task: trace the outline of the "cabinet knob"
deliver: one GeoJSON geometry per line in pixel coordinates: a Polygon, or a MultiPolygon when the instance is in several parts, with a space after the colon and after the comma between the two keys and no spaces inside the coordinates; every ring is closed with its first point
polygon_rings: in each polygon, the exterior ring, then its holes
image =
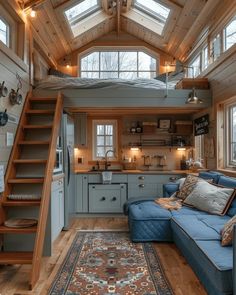
{"type": "Polygon", "coordinates": [[[143,176],[139,176],[138,179],[140,180],[144,180],[146,178],[143,176]]]}
{"type": "Polygon", "coordinates": [[[87,177],[85,175],[83,179],[85,179],[86,181],[87,177]]]}
{"type": "Polygon", "coordinates": [[[95,186],[92,186],[93,189],[95,189],[95,186]]]}
{"type": "Polygon", "coordinates": [[[113,196],[112,201],[116,201],[117,199],[118,198],[114,197],[113,196]]]}
{"type": "Polygon", "coordinates": [[[141,188],[144,188],[146,186],[143,184],[139,184],[140,189],[141,188]]]}
{"type": "Polygon", "coordinates": [[[99,200],[104,201],[107,199],[104,197],[103,197],[99,200]]]}

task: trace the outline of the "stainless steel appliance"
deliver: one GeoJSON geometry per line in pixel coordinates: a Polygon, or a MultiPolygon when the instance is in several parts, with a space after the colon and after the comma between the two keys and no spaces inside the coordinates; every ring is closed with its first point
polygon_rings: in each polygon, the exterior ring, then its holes
{"type": "Polygon", "coordinates": [[[56,150],[56,155],[54,167],[53,172],[55,174],[64,172],[63,171],[63,151],[61,147],[57,147],[56,150]]]}
{"type": "Polygon", "coordinates": [[[62,123],[62,136],[63,162],[63,172],[65,173],[64,186],[64,194],[65,220],[64,229],[67,230],[70,225],[70,221],[75,209],[75,185],[74,162],[74,121],[71,116],[67,114],[63,114],[62,123]]]}

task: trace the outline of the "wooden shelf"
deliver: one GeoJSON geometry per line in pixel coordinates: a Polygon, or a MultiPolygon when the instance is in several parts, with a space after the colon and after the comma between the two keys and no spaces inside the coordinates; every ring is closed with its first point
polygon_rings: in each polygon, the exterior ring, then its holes
{"type": "Polygon", "coordinates": [[[31,264],[32,262],[33,256],[33,252],[0,252],[0,264],[31,264]]]}

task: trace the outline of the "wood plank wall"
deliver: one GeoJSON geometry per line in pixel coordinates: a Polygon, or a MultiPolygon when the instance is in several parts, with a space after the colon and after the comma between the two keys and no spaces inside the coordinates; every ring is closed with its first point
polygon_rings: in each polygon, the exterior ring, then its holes
{"type": "MultiPolygon", "coordinates": [[[[216,60],[217,66],[213,69],[210,68],[206,76],[209,80],[211,84],[212,91],[213,97],[213,107],[209,110],[211,121],[211,125],[213,128],[213,133],[215,144],[215,148],[217,144],[217,131],[216,112],[217,104],[231,98],[235,96],[235,102],[236,100],[236,71],[235,73],[236,65],[236,46],[234,45],[227,54],[226,51],[219,59],[217,62],[216,60]]],[[[208,164],[207,168],[211,169],[215,169],[217,166],[216,147],[215,150],[215,157],[207,159],[208,164]]],[[[223,141],[222,144],[223,147],[223,141]]]]}
{"type": "MultiPolygon", "coordinates": [[[[26,94],[29,89],[29,76],[28,72],[24,70],[16,63],[5,54],[0,47],[0,83],[5,82],[5,86],[8,88],[9,94],[11,89],[17,90],[17,85],[16,72],[20,75],[22,79],[22,88],[20,92],[22,94],[24,99],[25,99],[26,94]]],[[[15,134],[17,127],[17,123],[13,123],[9,122],[4,127],[0,127],[0,166],[2,163],[6,169],[7,162],[11,151],[12,146],[7,146],[6,139],[7,132],[15,134]]],[[[23,103],[20,105],[12,105],[9,100],[8,96],[6,97],[0,97],[0,112],[6,109],[8,114],[12,116],[18,121],[22,111],[23,103]]]]}

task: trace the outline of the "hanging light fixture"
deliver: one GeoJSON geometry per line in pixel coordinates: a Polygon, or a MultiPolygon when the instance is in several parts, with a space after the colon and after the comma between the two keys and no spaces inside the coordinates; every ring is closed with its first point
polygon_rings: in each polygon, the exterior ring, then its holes
{"type": "Polygon", "coordinates": [[[203,102],[203,100],[197,97],[195,88],[193,88],[191,92],[190,91],[189,96],[187,100],[186,99],[186,104],[202,104],[203,102]]]}

